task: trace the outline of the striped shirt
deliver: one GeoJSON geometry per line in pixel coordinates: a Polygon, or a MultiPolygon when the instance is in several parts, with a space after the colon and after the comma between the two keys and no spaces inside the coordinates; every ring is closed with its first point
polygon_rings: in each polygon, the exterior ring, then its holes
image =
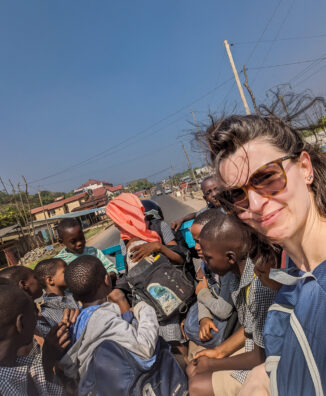
{"type": "Polygon", "coordinates": [[[118,274],[118,272],[114,263],[105,256],[102,252],[102,251],[94,247],[91,247],[85,246],[84,250],[82,254],[78,254],[69,252],[64,248],[54,257],[59,258],[69,264],[75,259],[81,256],[86,255],[91,255],[97,257],[102,263],[108,273],[113,272],[117,274],[118,274]]]}

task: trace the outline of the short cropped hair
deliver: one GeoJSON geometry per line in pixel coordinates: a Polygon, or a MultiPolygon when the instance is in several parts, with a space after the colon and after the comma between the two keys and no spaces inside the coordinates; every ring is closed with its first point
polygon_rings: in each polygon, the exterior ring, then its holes
{"type": "Polygon", "coordinates": [[[89,255],[82,255],[71,262],[67,267],[65,271],[65,279],[67,286],[74,296],[74,298],[78,301],[84,302],[89,301],[96,292],[98,287],[102,284],[107,273],[101,261],[97,257],[89,255]]]}
{"type": "Polygon", "coordinates": [[[203,185],[204,185],[206,181],[213,179],[216,179],[216,175],[209,175],[205,177],[204,178],[201,183],[201,188],[203,191],[203,185]]]}
{"type": "Polygon", "coordinates": [[[21,289],[15,285],[9,280],[4,278],[0,278],[0,340],[7,336],[6,331],[9,326],[15,325],[18,314],[23,314],[28,306],[32,301],[30,297],[21,289]]]}
{"type": "Polygon", "coordinates": [[[12,282],[17,286],[18,286],[20,281],[27,281],[29,277],[33,274],[33,270],[30,268],[20,265],[16,265],[18,266],[14,266],[8,267],[0,271],[0,278],[3,278],[8,279],[12,282]]]}
{"type": "Polygon", "coordinates": [[[64,233],[66,229],[76,227],[76,226],[81,227],[81,225],[80,221],[76,218],[64,218],[64,219],[60,221],[60,222],[56,228],[59,238],[59,239],[63,239],[64,233]]]}
{"type": "Polygon", "coordinates": [[[54,258],[46,259],[41,261],[35,266],[34,271],[35,275],[39,281],[43,289],[46,288],[46,277],[49,276],[54,276],[60,263],[65,261],[61,260],[63,259],[52,257],[54,258]]]}
{"type": "Polygon", "coordinates": [[[194,220],[193,224],[198,224],[204,226],[212,220],[220,215],[223,216],[225,215],[221,210],[220,208],[210,208],[212,209],[208,209],[198,215],[194,220]]]}

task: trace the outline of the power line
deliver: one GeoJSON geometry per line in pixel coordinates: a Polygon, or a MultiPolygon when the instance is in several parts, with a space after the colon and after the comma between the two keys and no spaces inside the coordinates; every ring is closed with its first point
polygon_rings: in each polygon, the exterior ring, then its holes
{"type": "Polygon", "coordinates": [[[310,75],[304,79],[295,84],[296,85],[300,85],[304,83],[306,81],[312,77],[316,74],[318,73],[326,67],[326,65],[324,65],[316,71],[314,72],[310,75]]]}
{"type": "Polygon", "coordinates": [[[289,82],[290,84],[294,81],[301,78],[304,74],[308,72],[315,66],[316,66],[321,63],[324,58],[326,55],[326,53],[321,56],[321,57],[316,59],[312,64],[306,67],[298,73],[292,78],[291,78],[289,82]]]}
{"type": "Polygon", "coordinates": [[[321,60],[326,60],[326,56],[324,56],[322,57],[313,59],[298,61],[296,61],[288,63],[271,65],[266,66],[252,67],[246,67],[247,70],[255,70],[268,69],[280,67],[290,66],[294,65],[308,63],[312,63],[321,60]]]}
{"type": "Polygon", "coordinates": [[[29,181],[29,184],[35,184],[40,182],[67,172],[74,168],[87,164],[91,161],[95,161],[99,159],[104,155],[113,154],[118,151],[111,151],[123,145],[126,147],[130,146],[130,140],[137,138],[142,135],[147,133],[151,133],[152,128],[158,125],[183,111],[188,109],[194,104],[200,101],[211,94],[216,90],[220,88],[230,81],[234,77],[230,77],[221,83],[205,93],[188,104],[183,106],[179,109],[172,113],[166,116],[135,134],[123,140],[117,144],[106,149],[101,152],[94,155],[84,160],[70,166],[60,171],[54,173],[35,180],[29,181]]]}
{"type": "Polygon", "coordinates": [[[256,41],[240,41],[232,42],[233,45],[252,44],[259,43],[268,43],[276,41],[276,42],[281,41],[301,40],[310,39],[321,38],[326,37],[326,34],[319,34],[321,35],[304,36],[300,36],[288,37],[273,39],[264,40],[256,41]]]}

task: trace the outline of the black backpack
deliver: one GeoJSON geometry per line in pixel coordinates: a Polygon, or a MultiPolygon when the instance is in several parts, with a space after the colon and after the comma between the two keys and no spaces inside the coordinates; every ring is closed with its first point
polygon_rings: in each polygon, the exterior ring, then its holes
{"type": "Polygon", "coordinates": [[[133,295],[136,299],[141,300],[146,302],[155,309],[157,316],[159,322],[163,322],[178,314],[186,313],[194,300],[194,284],[187,276],[185,271],[171,264],[169,260],[164,255],[160,254],[155,257],[150,256],[143,259],[128,272],[126,279],[131,286],[133,295]]]}
{"type": "Polygon", "coordinates": [[[156,362],[148,369],[146,362],[135,358],[130,352],[118,344],[112,341],[103,341],[95,350],[93,357],[86,373],[80,380],[78,395],[83,396],[89,395],[108,396],[184,396],[188,395],[188,388],[187,377],[170,351],[170,347],[160,336],[158,342],[156,349],[156,362]]]}

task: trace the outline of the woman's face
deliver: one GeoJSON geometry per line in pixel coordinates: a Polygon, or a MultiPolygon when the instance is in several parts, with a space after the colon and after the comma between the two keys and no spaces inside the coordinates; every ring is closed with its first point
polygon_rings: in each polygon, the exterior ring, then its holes
{"type": "MultiPolygon", "coordinates": [[[[275,242],[280,243],[289,238],[293,237],[302,230],[307,220],[312,201],[307,185],[312,183],[313,178],[308,180],[309,175],[313,175],[311,163],[309,155],[304,152],[298,157],[298,161],[294,162],[289,159],[282,163],[287,176],[287,184],[284,190],[275,196],[267,197],[258,194],[255,190],[249,189],[248,193],[249,205],[248,210],[240,212],[238,215],[240,219],[275,242]]],[[[241,186],[246,184],[249,178],[255,170],[269,162],[277,159],[287,154],[273,147],[266,139],[260,138],[251,141],[240,148],[233,154],[221,161],[220,170],[221,175],[225,182],[226,189],[233,186],[241,186]]]]}

